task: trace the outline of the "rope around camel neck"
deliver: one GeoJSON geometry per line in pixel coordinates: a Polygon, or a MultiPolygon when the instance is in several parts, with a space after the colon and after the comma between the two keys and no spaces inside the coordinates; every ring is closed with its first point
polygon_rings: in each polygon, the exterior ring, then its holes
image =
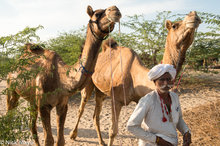
{"type": "MultiPolygon", "coordinates": [[[[116,112],[115,101],[114,91],[113,84],[113,78],[112,67],[112,63],[111,48],[112,50],[111,45],[111,39],[109,39],[110,55],[110,67],[111,75],[112,95],[112,100],[113,104],[112,102],[114,112],[115,122],[118,122],[118,120],[116,116],[116,112]]],[[[124,78],[123,75],[123,65],[122,58],[121,47],[120,48],[120,56],[121,72],[121,77],[123,89],[124,102],[125,106],[125,116],[127,112],[127,106],[125,92],[124,78]]],[[[120,40],[121,35],[120,30],[120,20],[119,22],[119,46],[121,46],[121,41],[120,40]]],[[[119,140],[120,145],[122,145],[121,140],[119,140]]],[[[110,34],[109,32],[109,37],[111,38],[110,34]]],[[[110,30],[110,27],[109,28],[110,30]]]]}
{"type": "MultiPolygon", "coordinates": [[[[187,63],[185,64],[179,79],[177,85],[176,89],[178,89],[180,83],[184,72],[186,68],[186,67],[189,63],[187,60],[187,58],[185,62],[187,63]]],[[[196,27],[195,36],[194,37],[192,47],[194,45],[195,41],[194,41],[197,34],[197,29],[196,27]]],[[[189,51],[189,57],[191,53],[191,49],[192,49],[190,46],[189,51]]],[[[181,50],[180,50],[179,54],[179,58],[180,58],[180,57],[181,52],[180,54],[181,50]]],[[[177,60],[179,61],[181,59],[177,60]]],[[[184,34],[183,33],[183,35],[184,35],[184,34]]],[[[182,42],[183,42],[183,41],[182,40],[182,42]]],[[[175,82],[174,81],[174,83],[175,83],[175,82]]]]}
{"type": "MultiPolygon", "coordinates": [[[[127,106],[126,95],[125,92],[126,94],[125,89],[124,81],[123,72],[123,67],[122,56],[121,49],[123,48],[120,47],[120,57],[121,71],[121,77],[123,88],[123,93],[125,108],[125,115],[127,115],[127,106]]],[[[122,46],[121,45],[121,39],[120,41],[121,36],[120,25],[120,20],[119,23],[119,46],[122,46]]]]}
{"type": "MultiPolygon", "coordinates": [[[[113,80],[112,65],[112,60],[111,51],[112,47],[111,49],[111,43],[110,39],[109,39],[109,44],[110,50],[109,54],[110,52],[110,67],[111,77],[111,81],[112,95],[112,102],[114,114],[115,120],[115,122],[117,122],[116,113],[115,100],[114,91],[113,84],[113,80]]],[[[108,38],[111,38],[110,31],[110,25],[109,27],[109,36],[110,37],[108,38]]]]}

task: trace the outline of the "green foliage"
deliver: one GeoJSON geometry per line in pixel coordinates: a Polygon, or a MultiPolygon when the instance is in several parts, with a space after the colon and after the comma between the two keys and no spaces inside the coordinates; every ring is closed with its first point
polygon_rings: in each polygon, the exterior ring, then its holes
{"type": "Polygon", "coordinates": [[[70,65],[74,64],[78,59],[79,56],[81,52],[81,46],[84,40],[84,38],[81,34],[80,31],[73,31],[75,32],[66,33],[62,33],[57,37],[49,40],[47,46],[47,48],[49,48],[55,51],[60,55],[64,62],[70,65]]]}
{"type": "MultiPolygon", "coordinates": [[[[128,21],[121,24],[132,31],[128,33],[121,33],[120,38],[117,33],[113,34],[114,38],[118,41],[120,41],[120,45],[128,47],[133,49],[137,52],[144,63],[147,67],[151,67],[156,64],[160,63],[163,55],[167,33],[167,31],[165,28],[165,20],[169,20],[171,18],[175,21],[182,20],[185,15],[181,14],[173,14],[169,11],[164,11],[157,14],[155,19],[151,20],[147,20],[144,15],[140,15],[128,16],[128,21]]],[[[217,64],[218,65],[219,56],[220,52],[220,16],[215,14],[206,13],[202,12],[198,12],[199,17],[201,18],[202,22],[198,30],[202,27],[206,26],[205,30],[196,32],[194,43],[190,47],[187,52],[187,59],[186,57],[187,62],[192,68],[197,69],[202,69],[207,71],[209,66],[213,66],[217,64]],[[213,61],[214,58],[217,61],[213,61]]]]}
{"type": "Polygon", "coordinates": [[[207,67],[211,67],[215,65],[218,65],[218,61],[220,58],[220,15],[217,15],[209,13],[199,12],[198,14],[201,18],[202,22],[206,27],[205,26],[206,31],[201,32],[197,32],[196,37],[194,41],[194,43],[191,48],[191,52],[188,52],[187,59],[189,61],[189,65],[193,68],[199,70],[208,71],[209,68],[207,67]]]}
{"type": "Polygon", "coordinates": [[[0,117],[0,143],[5,145],[10,144],[17,144],[21,142],[22,141],[26,141],[30,140],[31,135],[29,131],[29,126],[30,116],[25,112],[29,111],[29,108],[18,108],[20,109],[15,109],[8,112],[7,114],[0,117]]]}
{"type": "Polygon", "coordinates": [[[154,65],[158,63],[162,58],[162,54],[164,50],[165,43],[167,32],[164,26],[166,26],[164,24],[165,20],[171,17],[171,12],[169,11],[164,11],[157,14],[155,19],[151,20],[147,20],[144,16],[145,15],[140,15],[128,16],[128,21],[121,24],[124,26],[130,29],[131,29],[131,33],[127,34],[122,34],[120,40],[121,38],[122,45],[134,49],[139,55],[143,61],[145,65],[149,67],[154,65]]]}
{"type": "MultiPolygon", "coordinates": [[[[40,39],[36,34],[36,31],[43,28],[42,26],[37,26],[39,27],[31,28],[27,27],[23,30],[14,35],[4,36],[6,37],[0,37],[0,53],[1,51],[0,60],[0,81],[6,79],[7,75],[11,72],[18,70],[23,71],[17,77],[11,80],[14,83],[10,87],[6,89],[0,94],[4,94],[8,91],[13,90],[19,85],[20,86],[28,80],[29,80],[36,76],[42,69],[37,67],[36,70],[27,70],[25,67],[34,63],[34,60],[39,56],[34,56],[27,53],[24,47],[24,44],[29,43],[34,41],[39,43],[40,39]],[[26,58],[20,58],[25,52],[26,54],[26,58]]],[[[30,110],[28,106],[25,108],[20,108],[13,110],[9,112],[5,115],[0,117],[0,142],[5,144],[10,143],[16,142],[18,140],[25,140],[30,139],[30,133],[28,128],[30,119],[29,113],[25,112],[30,110]]],[[[28,87],[28,89],[32,87],[28,87]]]]}
{"type": "Polygon", "coordinates": [[[38,27],[33,28],[27,27],[22,31],[21,31],[14,35],[4,36],[6,37],[0,37],[0,53],[1,51],[0,60],[0,81],[5,78],[9,72],[13,72],[14,71],[18,68],[23,66],[29,63],[27,62],[31,60],[18,60],[19,57],[24,54],[24,44],[29,43],[33,41],[35,41],[39,42],[40,40],[39,36],[36,35],[36,31],[43,28],[40,24],[38,27]]]}

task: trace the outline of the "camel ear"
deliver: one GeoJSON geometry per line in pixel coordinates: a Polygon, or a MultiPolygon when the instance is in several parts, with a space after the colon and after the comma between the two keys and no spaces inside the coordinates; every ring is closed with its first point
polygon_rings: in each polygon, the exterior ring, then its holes
{"type": "Polygon", "coordinates": [[[90,17],[91,18],[93,16],[94,12],[91,6],[89,4],[87,8],[87,13],[90,17]]]}
{"type": "Polygon", "coordinates": [[[172,28],[172,22],[170,20],[166,20],[165,25],[166,29],[169,30],[172,28]]]}
{"type": "Polygon", "coordinates": [[[26,45],[25,43],[25,49],[30,50],[31,50],[32,44],[31,43],[27,43],[26,45]]]}

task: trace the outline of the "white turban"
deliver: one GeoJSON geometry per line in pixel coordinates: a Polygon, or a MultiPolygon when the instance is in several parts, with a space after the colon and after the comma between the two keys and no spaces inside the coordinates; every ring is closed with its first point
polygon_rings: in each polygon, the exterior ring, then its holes
{"type": "Polygon", "coordinates": [[[176,74],[176,69],[172,66],[174,65],[166,64],[159,64],[155,66],[148,72],[148,76],[149,80],[154,81],[156,79],[157,79],[163,75],[164,73],[169,72],[173,80],[175,78],[176,74]]]}

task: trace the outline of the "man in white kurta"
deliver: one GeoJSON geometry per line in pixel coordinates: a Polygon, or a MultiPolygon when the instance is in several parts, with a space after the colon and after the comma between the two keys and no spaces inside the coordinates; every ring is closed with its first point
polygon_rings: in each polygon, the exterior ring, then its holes
{"type": "MultiPolygon", "coordinates": [[[[178,143],[177,131],[175,130],[178,129],[183,135],[188,132],[189,132],[189,128],[188,127],[182,118],[182,114],[178,95],[173,92],[169,92],[169,95],[171,99],[172,103],[170,107],[171,109],[169,114],[173,118],[169,118],[167,114],[163,114],[162,110],[162,106],[161,102],[160,97],[157,90],[154,90],[146,95],[140,99],[138,103],[127,124],[127,129],[139,139],[139,146],[151,146],[157,145],[156,142],[156,137],[159,137],[173,145],[177,145],[178,143]],[[164,115],[167,120],[166,122],[165,122],[161,119],[164,115]],[[140,125],[147,125],[147,129],[145,129],[140,125]]],[[[149,79],[154,81],[156,79],[163,75],[164,73],[169,72],[173,80],[175,77],[176,73],[173,69],[173,66],[165,65],[160,65],[150,71],[148,75],[149,79]]],[[[190,136],[190,140],[191,142],[191,138],[190,136]]]]}

